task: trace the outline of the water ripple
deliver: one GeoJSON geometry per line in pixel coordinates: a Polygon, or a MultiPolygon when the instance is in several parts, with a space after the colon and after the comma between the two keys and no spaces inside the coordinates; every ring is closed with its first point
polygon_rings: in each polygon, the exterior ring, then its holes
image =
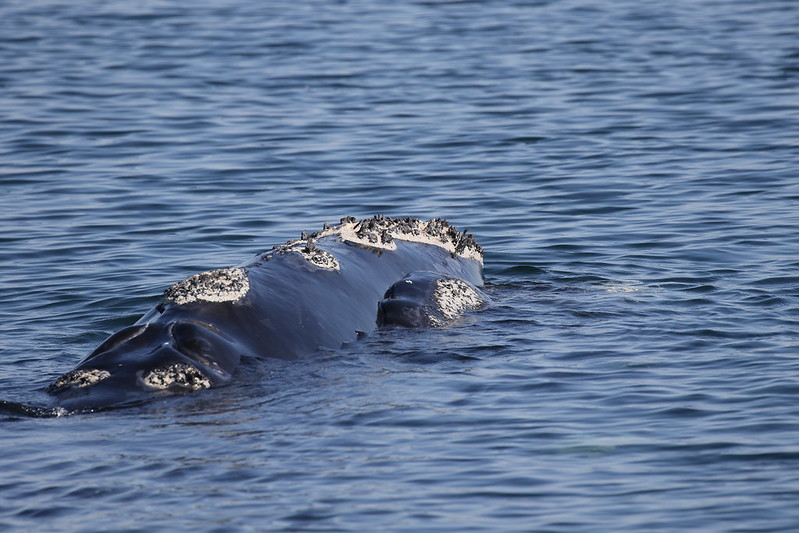
{"type": "Polygon", "coordinates": [[[792,531],[796,523],[798,293],[796,143],[799,9],[784,0],[695,2],[468,1],[210,2],[70,3],[11,0],[0,5],[0,268],[0,421],[5,429],[0,529],[95,530],[193,529],[207,531],[297,530],[622,531],[792,531]],[[168,285],[198,271],[225,266],[346,215],[362,217],[377,213],[445,218],[474,232],[485,249],[489,308],[451,327],[429,331],[385,330],[337,351],[294,363],[246,362],[235,385],[165,401],[83,416],[55,416],[42,389],[114,331],[135,321],[168,285]]]}

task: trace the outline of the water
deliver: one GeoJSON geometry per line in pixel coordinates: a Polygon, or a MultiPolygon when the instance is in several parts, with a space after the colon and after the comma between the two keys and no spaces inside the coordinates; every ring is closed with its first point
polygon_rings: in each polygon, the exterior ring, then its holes
{"type": "Polygon", "coordinates": [[[490,308],[446,329],[378,331],[353,345],[290,363],[249,363],[235,385],[128,409],[44,420],[6,412],[0,420],[0,529],[64,531],[631,531],[794,531],[799,525],[799,178],[799,5],[792,1],[468,1],[141,2],[6,0],[0,12],[0,399],[37,405],[46,401],[42,388],[116,330],[135,321],[169,284],[201,270],[225,266],[346,215],[440,216],[472,231],[484,247],[490,308]]]}

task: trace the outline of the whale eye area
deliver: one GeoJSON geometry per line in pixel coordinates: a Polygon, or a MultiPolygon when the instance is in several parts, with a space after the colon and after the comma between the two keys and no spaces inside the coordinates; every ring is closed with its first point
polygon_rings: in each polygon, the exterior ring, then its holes
{"type": "Polygon", "coordinates": [[[210,337],[216,333],[208,327],[197,323],[185,321],[173,323],[170,328],[170,332],[173,342],[174,348],[188,357],[205,364],[211,359],[214,353],[214,347],[210,337]]]}
{"type": "Polygon", "coordinates": [[[182,353],[194,359],[208,356],[210,345],[206,340],[195,338],[188,338],[180,341],[175,347],[182,353]]]}

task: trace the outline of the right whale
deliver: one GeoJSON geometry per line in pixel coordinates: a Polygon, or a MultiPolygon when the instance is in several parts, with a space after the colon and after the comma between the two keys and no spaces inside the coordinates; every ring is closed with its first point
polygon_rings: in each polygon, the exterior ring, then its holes
{"type": "Polygon", "coordinates": [[[60,376],[47,389],[60,407],[72,411],[87,411],[134,403],[164,394],[189,392],[229,383],[242,357],[292,359],[326,348],[338,348],[381,326],[434,327],[444,325],[469,311],[482,307],[487,300],[479,288],[483,285],[483,253],[473,236],[441,219],[393,218],[378,216],[360,221],[348,216],[335,225],[278,246],[241,265],[197,274],[166,289],[162,300],[133,325],[116,332],[71,370],[60,376]]]}

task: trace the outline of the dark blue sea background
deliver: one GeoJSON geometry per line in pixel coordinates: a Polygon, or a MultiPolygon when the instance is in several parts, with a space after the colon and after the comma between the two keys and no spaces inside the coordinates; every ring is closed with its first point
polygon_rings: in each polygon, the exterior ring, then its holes
{"type": "Polygon", "coordinates": [[[4,0],[0,5],[0,401],[0,531],[190,531],[750,532],[797,531],[799,524],[799,3],[793,0],[332,1],[4,0]],[[346,216],[440,216],[473,233],[484,248],[488,308],[442,329],[381,329],[350,345],[289,362],[251,361],[240,369],[236,384],[119,410],[46,418],[29,417],[14,405],[47,405],[44,388],[113,332],[136,321],[169,285],[197,272],[242,263],[256,253],[346,216]]]}

